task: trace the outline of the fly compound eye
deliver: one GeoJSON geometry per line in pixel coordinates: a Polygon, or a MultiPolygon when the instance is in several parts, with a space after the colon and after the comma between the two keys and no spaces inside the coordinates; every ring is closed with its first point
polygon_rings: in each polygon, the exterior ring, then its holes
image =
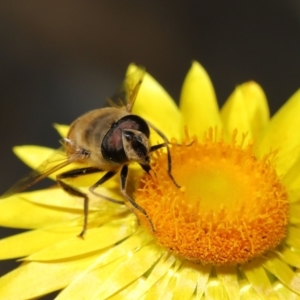
{"type": "Polygon", "coordinates": [[[120,119],[116,124],[117,127],[123,130],[134,130],[143,133],[148,139],[150,135],[150,130],[148,125],[146,121],[140,117],[136,115],[127,115],[120,119]]]}
{"type": "Polygon", "coordinates": [[[118,165],[123,164],[128,162],[128,159],[125,152],[123,147],[122,134],[122,130],[115,126],[109,130],[103,139],[103,140],[101,144],[101,152],[103,157],[107,162],[118,165]]]}

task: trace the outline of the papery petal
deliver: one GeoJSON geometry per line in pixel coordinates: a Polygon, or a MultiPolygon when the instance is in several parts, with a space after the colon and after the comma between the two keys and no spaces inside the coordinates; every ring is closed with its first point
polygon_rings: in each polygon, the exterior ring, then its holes
{"type": "Polygon", "coordinates": [[[275,252],[278,257],[288,264],[295,267],[299,268],[300,266],[300,251],[298,250],[293,249],[293,250],[288,247],[284,246],[282,246],[275,252]]]}
{"type": "Polygon", "coordinates": [[[295,227],[293,226],[289,226],[287,236],[285,240],[285,243],[293,247],[300,249],[300,228],[295,227]]]}
{"type": "Polygon", "coordinates": [[[276,281],[273,285],[274,289],[276,293],[279,297],[280,300],[297,300],[299,299],[299,295],[293,292],[285,286],[285,285],[278,281],[276,281]]]}
{"type": "Polygon", "coordinates": [[[187,300],[191,299],[191,298],[197,287],[197,283],[199,275],[197,269],[194,268],[194,264],[187,261],[185,261],[182,267],[178,270],[176,278],[176,284],[173,290],[173,299],[181,300],[183,299],[187,300]]]}
{"type": "Polygon", "coordinates": [[[146,295],[145,300],[150,300],[154,299],[161,300],[165,300],[172,299],[173,296],[171,292],[166,293],[167,289],[168,291],[168,286],[173,277],[182,263],[181,261],[177,260],[173,266],[169,270],[160,280],[156,282],[156,284],[152,286],[149,290],[146,295]]]}
{"type": "MultiPolygon", "coordinates": [[[[60,149],[55,150],[50,148],[40,146],[36,146],[32,145],[28,146],[18,146],[13,148],[15,154],[26,164],[31,168],[41,173],[48,172],[46,171],[50,170],[67,159],[66,153],[64,151],[60,151],[60,149]]],[[[82,176],[78,176],[77,178],[65,179],[65,181],[70,181],[72,185],[77,186],[86,187],[84,186],[90,187],[102,177],[104,173],[99,171],[99,173],[90,174],[82,176]]],[[[57,175],[68,171],[82,168],[86,165],[79,163],[74,162],[64,167],[53,173],[48,176],[50,179],[55,180],[57,175]]],[[[112,188],[119,186],[117,177],[115,176],[114,178],[108,181],[101,185],[101,187],[112,188]]],[[[31,173],[29,173],[27,177],[31,177],[31,173]]]]}
{"type": "Polygon", "coordinates": [[[246,277],[254,290],[264,299],[276,298],[276,296],[269,278],[266,272],[262,266],[262,261],[261,259],[257,259],[255,260],[242,266],[241,267],[246,277]]]}
{"type": "Polygon", "coordinates": [[[153,238],[140,232],[134,235],[133,235],[126,239],[122,242],[115,246],[109,249],[105,252],[99,254],[97,261],[81,274],[76,279],[76,281],[74,281],[61,293],[57,299],[73,299],[74,295],[77,295],[79,299],[90,299],[89,296],[94,290],[90,289],[89,280],[92,280],[91,284],[95,283],[96,287],[98,285],[101,278],[92,274],[90,278],[86,278],[87,274],[95,268],[100,268],[106,277],[106,272],[110,272],[122,261],[126,261],[128,253],[132,253],[146,244],[153,238]],[[86,286],[89,289],[86,292],[86,286]]]}
{"type": "Polygon", "coordinates": [[[289,193],[289,200],[291,203],[296,202],[300,200],[300,175],[299,171],[300,167],[300,157],[298,157],[298,158],[282,178],[282,180],[286,187],[288,187],[289,193]]]}
{"type": "MultiPolygon", "coordinates": [[[[151,76],[147,72],[145,75],[134,105],[133,109],[133,113],[138,115],[144,118],[155,126],[165,134],[169,139],[173,137],[179,140],[181,136],[182,131],[181,124],[181,115],[179,110],[175,103],[172,99],[159,83],[151,76]]],[[[134,72],[137,68],[135,65],[129,65],[127,72],[127,76],[134,72]]]]}
{"type": "Polygon", "coordinates": [[[251,140],[252,137],[252,132],[248,118],[248,113],[246,107],[244,96],[242,92],[240,87],[237,87],[234,91],[229,97],[222,108],[221,113],[224,129],[226,133],[227,137],[232,136],[233,130],[238,130],[239,135],[247,133],[251,140]]]}
{"type": "MultiPolygon", "coordinates": [[[[32,145],[27,145],[23,146],[17,146],[13,148],[15,155],[20,159],[27,165],[34,170],[38,170],[39,173],[45,173],[49,171],[61,163],[65,162],[67,158],[65,153],[59,149],[55,150],[50,148],[40,146],[32,145]]],[[[62,168],[55,172],[51,173],[48,177],[53,180],[55,180],[58,173],[63,173],[63,172],[74,168],[74,164],[62,168]]],[[[36,176],[36,173],[30,173],[20,180],[32,178],[32,176],[36,176]]],[[[17,181],[17,186],[19,183],[17,181]]]]}
{"type": "Polygon", "coordinates": [[[241,280],[239,283],[240,289],[240,300],[262,300],[262,298],[256,293],[251,285],[245,280],[241,280]]]}
{"type": "Polygon", "coordinates": [[[269,108],[267,99],[265,94],[263,90],[260,85],[253,81],[245,83],[240,86],[241,90],[244,96],[244,100],[247,107],[248,114],[248,118],[252,132],[253,137],[255,141],[259,139],[262,133],[266,128],[269,122],[270,116],[269,108]]]}
{"type": "MultiPolygon", "coordinates": [[[[14,154],[32,169],[36,169],[50,157],[57,153],[55,149],[40,146],[32,145],[27,145],[25,146],[17,146],[13,148],[13,150],[14,154]]],[[[60,160],[65,159],[65,158],[66,157],[62,156],[58,159],[60,160]]]]}
{"type": "Polygon", "coordinates": [[[217,100],[212,83],[208,75],[202,66],[198,62],[193,62],[192,66],[185,78],[181,93],[180,102],[180,109],[183,115],[183,126],[187,125],[190,133],[195,134],[202,139],[204,133],[210,128],[221,127],[221,123],[217,100]]]}
{"type": "Polygon", "coordinates": [[[34,230],[27,232],[19,234],[14,235],[0,240],[0,259],[8,259],[22,257],[41,250],[49,246],[65,240],[72,237],[75,237],[78,233],[80,229],[73,226],[66,232],[66,225],[65,223],[61,225],[56,225],[55,228],[46,228],[34,230]]]}
{"type": "Polygon", "coordinates": [[[161,249],[154,244],[150,245],[142,248],[138,251],[129,256],[127,260],[119,264],[117,268],[112,272],[98,288],[95,292],[95,299],[104,299],[109,296],[113,294],[138,278],[148,271],[159,259],[162,255],[161,249]],[[147,259],[144,258],[147,257],[147,259]]]}
{"type": "Polygon", "coordinates": [[[230,300],[234,300],[239,298],[239,288],[237,274],[237,270],[236,266],[226,266],[224,267],[216,267],[217,275],[217,276],[219,280],[223,285],[227,293],[228,297],[230,300]]]}
{"type": "MultiPolygon", "coordinates": [[[[298,202],[300,199],[300,188],[296,188],[298,189],[289,190],[289,202],[292,203],[298,202]]],[[[293,221],[290,222],[293,223],[293,221]]]]}
{"type": "MultiPolygon", "coordinates": [[[[299,197],[297,203],[291,203],[290,208],[290,223],[293,224],[300,224],[300,206],[299,197]]],[[[300,189],[298,195],[300,196],[300,189]]]]}
{"type": "Polygon", "coordinates": [[[123,221],[122,227],[118,224],[112,225],[110,224],[104,225],[98,228],[92,228],[87,231],[83,240],[75,235],[69,237],[64,240],[46,247],[39,251],[26,258],[26,260],[47,261],[64,259],[91,253],[95,251],[99,251],[105,248],[113,245],[132,234],[135,229],[133,222],[129,219],[123,221]]]}
{"type": "Polygon", "coordinates": [[[90,257],[78,258],[74,261],[64,261],[48,263],[34,262],[25,263],[16,269],[0,278],[0,299],[11,300],[19,299],[18,300],[35,298],[42,295],[64,288],[66,286],[78,276],[95,260],[97,256],[92,256],[90,257]]]}
{"type": "MultiPolygon", "coordinates": [[[[83,213],[83,199],[79,197],[75,197],[68,194],[63,189],[59,187],[55,187],[55,188],[23,193],[18,196],[30,202],[42,205],[46,205],[58,208],[61,208],[73,210],[79,210],[83,213]]],[[[101,198],[91,194],[89,194],[89,211],[99,211],[101,205],[106,204],[104,205],[108,205],[107,200],[101,199],[101,198]]],[[[115,195],[111,192],[105,189],[101,189],[102,193],[100,194],[110,197],[115,195]]],[[[84,192],[88,191],[85,189],[80,189],[84,192]]]]}
{"type": "Polygon", "coordinates": [[[197,296],[200,300],[203,295],[205,291],[207,283],[209,279],[211,272],[212,266],[210,265],[198,265],[196,266],[199,276],[197,283],[197,296]]]}
{"type": "Polygon", "coordinates": [[[55,129],[56,129],[60,136],[64,138],[65,137],[66,137],[70,128],[70,126],[68,125],[54,123],[56,124],[53,125],[55,129]]]}
{"type": "MultiPolygon", "coordinates": [[[[143,294],[147,293],[148,290],[155,285],[158,280],[159,280],[165,275],[176,260],[174,256],[169,254],[168,252],[164,252],[161,258],[158,262],[154,267],[149,276],[145,279],[144,278],[142,283],[140,281],[138,289],[132,289],[134,288],[129,289],[125,292],[122,292],[122,296],[125,298],[120,298],[121,299],[136,299],[140,298],[143,294]]],[[[115,297],[112,299],[120,299],[118,298],[120,297],[115,297]]]]}
{"type": "Polygon", "coordinates": [[[67,220],[75,219],[84,214],[82,212],[56,210],[52,208],[45,206],[34,204],[25,200],[22,197],[23,193],[19,195],[15,195],[7,199],[0,200],[0,211],[5,211],[5,214],[3,213],[0,214],[0,225],[3,226],[17,228],[23,228],[27,229],[32,228],[39,228],[48,226],[62,221],[67,220]]]}
{"type": "Polygon", "coordinates": [[[278,158],[276,161],[276,168],[280,174],[284,174],[288,171],[298,158],[300,151],[300,132],[299,134],[300,122],[299,114],[300,108],[300,90],[298,90],[281,108],[272,118],[258,146],[258,153],[261,157],[271,150],[278,150],[278,158]]]}
{"type": "Polygon", "coordinates": [[[253,82],[247,82],[237,87],[226,102],[221,111],[221,116],[224,128],[228,136],[230,137],[235,129],[237,129],[239,133],[247,133],[250,139],[257,139],[265,128],[269,119],[269,113],[267,100],[263,91],[257,83],[253,82]]]}
{"type": "MultiPolygon", "coordinates": [[[[113,271],[117,268],[119,264],[123,263],[127,259],[124,257],[122,257],[105,266],[101,268],[97,267],[97,261],[88,268],[78,275],[76,279],[56,297],[56,300],[70,300],[68,299],[77,300],[75,299],[82,300],[89,300],[94,299],[95,295],[95,292],[98,288],[113,271]]],[[[97,299],[105,299],[103,298],[95,298],[97,299]]]]}
{"type": "MultiPolygon", "coordinates": [[[[83,199],[81,198],[72,196],[67,193],[61,188],[57,187],[58,188],[47,189],[30,192],[19,194],[19,196],[27,201],[38,204],[43,205],[51,206],[52,207],[70,209],[75,210],[79,210],[83,213],[83,199]]],[[[90,210],[96,210],[97,208],[92,205],[88,205],[90,210]]]]}
{"type": "Polygon", "coordinates": [[[300,278],[299,274],[296,274],[287,264],[276,257],[272,255],[269,256],[267,260],[263,264],[266,269],[277,278],[284,284],[289,288],[296,293],[300,294],[300,278]]]}
{"type": "Polygon", "coordinates": [[[225,300],[229,299],[224,287],[220,281],[215,278],[211,277],[208,282],[205,293],[205,299],[220,299],[225,300]]]}
{"type": "Polygon", "coordinates": [[[140,294],[139,293],[144,286],[145,282],[145,277],[140,277],[132,283],[125,288],[111,297],[110,296],[109,300],[125,300],[138,299],[142,300],[144,296],[140,297],[135,296],[136,294],[140,294]],[[132,293],[134,294],[134,296],[127,296],[132,293]]]}

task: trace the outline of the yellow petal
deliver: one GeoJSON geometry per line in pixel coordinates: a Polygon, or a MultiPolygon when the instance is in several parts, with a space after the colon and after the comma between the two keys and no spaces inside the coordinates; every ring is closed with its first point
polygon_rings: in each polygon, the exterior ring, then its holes
{"type": "Polygon", "coordinates": [[[128,259],[128,254],[134,252],[150,241],[151,237],[143,233],[145,232],[140,232],[126,239],[122,242],[99,255],[96,261],[86,270],[79,275],[76,279],[77,280],[73,282],[60,294],[58,299],[91,299],[93,295],[95,290],[94,285],[98,288],[99,281],[103,280],[122,262],[128,259]],[[97,275],[90,270],[101,268],[101,272],[97,275]]]}
{"type": "Polygon", "coordinates": [[[179,300],[183,299],[190,300],[192,296],[196,289],[197,286],[198,276],[199,278],[197,269],[194,268],[194,264],[186,261],[177,273],[176,280],[176,284],[174,289],[173,290],[173,299],[175,300],[175,299],[179,300]]]}
{"type": "Polygon", "coordinates": [[[276,296],[272,286],[269,278],[266,272],[262,266],[262,261],[261,259],[257,259],[255,260],[242,266],[241,267],[245,275],[252,287],[262,298],[263,299],[276,299],[276,296]]]}
{"type": "Polygon", "coordinates": [[[240,87],[237,87],[234,91],[230,96],[222,108],[221,113],[221,117],[224,125],[224,129],[228,137],[232,136],[233,131],[237,129],[240,137],[247,132],[249,138],[252,139],[252,132],[248,118],[248,114],[243,94],[240,87]]]}
{"type": "Polygon", "coordinates": [[[28,299],[35,298],[53,291],[61,289],[68,285],[73,280],[82,273],[84,269],[88,267],[96,258],[98,256],[91,256],[71,261],[64,261],[49,263],[34,262],[26,263],[9,273],[0,278],[0,299],[12,300],[17,299],[28,299]]]}
{"type": "MultiPolygon", "coordinates": [[[[141,282],[139,282],[139,284],[138,288],[134,288],[132,287],[125,292],[122,292],[122,297],[125,297],[119,299],[138,299],[144,294],[160,280],[168,271],[177,259],[172,255],[171,255],[167,252],[165,252],[159,261],[154,267],[149,276],[141,282]]],[[[116,297],[117,300],[120,297],[116,297]]]]}
{"type": "Polygon", "coordinates": [[[95,292],[99,286],[101,286],[107,277],[117,268],[119,264],[126,262],[126,257],[122,257],[105,266],[101,268],[97,267],[97,261],[92,264],[87,270],[83,270],[72,283],[59,294],[56,298],[56,300],[70,300],[68,299],[77,300],[84,300],[101,299],[105,298],[95,298],[95,292]]]}
{"type": "Polygon", "coordinates": [[[285,174],[298,158],[300,147],[300,133],[299,135],[300,121],[299,115],[300,111],[300,90],[298,90],[281,108],[274,116],[271,120],[265,132],[259,145],[258,152],[261,156],[267,153],[272,149],[274,150],[278,149],[278,159],[276,162],[279,174],[285,174]]]}
{"type": "MultiPolygon", "coordinates": [[[[50,148],[39,146],[31,145],[28,145],[24,146],[17,146],[13,148],[15,155],[19,158],[32,169],[36,169],[44,162],[51,157],[56,153],[56,150],[50,148]]],[[[61,159],[62,159],[66,157],[61,157],[61,159]]]]}
{"type": "Polygon", "coordinates": [[[278,281],[277,281],[273,284],[274,288],[274,289],[279,297],[280,300],[299,300],[299,295],[293,292],[280,282],[278,281]]]}
{"type": "Polygon", "coordinates": [[[211,277],[208,282],[207,287],[206,285],[205,298],[208,299],[218,299],[227,300],[229,299],[224,287],[218,279],[211,277]]]}
{"type": "MultiPolygon", "coordinates": [[[[30,145],[24,146],[17,146],[13,148],[14,153],[27,165],[34,170],[38,170],[38,172],[43,173],[48,171],[55,167],[67,159],[65,152],[60,149],[55,150],[50,148],[40,146],[30,145]]],[[[92,175],[81,176],[71,180],[76,183],[79,179],[80,186],[90,186],[94,183],[99,180],[103,173],[90,174],[92,175]]],[[[77,163],[73,163],[68,165],[49,175],[52,180],[56,180],[56,175],[67,171],[84,167],[84,165],[77,163]]],[[[32,173],[28,173],[28,177],[30,177],[32,173]]]]}
{"type": "Polygon", "coordinates": [[[201,299],[205,291],[207,283],[209,279],[211,272],[212,266],[208,265],[197,265],[197,269],[199,277],[197,283],[197,295],[198,299],[201,299]]]}
{"type": "Polygon", "coordinates": [[[221,127],[221,123],[218,105],[212,83],[208,75],[202,66],[198,62],[193,62],[192,66],[187,75],[182,88],[180,100],[180,109],[183,115],[183,126],[187,125],[190,133],[195,134],[202,139],[204,133],[211,127],[221,127]]]}
{"type": "MultiPolygon", "coordinates": [[[[47,172],[61,163],[67,159],[65,152],[58,149],[56,150],[49,148],[38,146],[18,146],[14,148],[15,154],[26,164],[33,169],[41,173],[47,172]]],[[[88,187],[92,186],[96,182],[103,176],[104,176],[104,172],[100,172],[88,175],[80,176],[76,178],[64,179],[64,181],[69,182],[72,186],[88,187]]],[[[74,170],[79,169],[85,167],[85,165],[75,162],[68,165],[49,175],[49,179],[56,180],[56,175],[66,172],[70,170],[74,170]]],[[[110,180],[101,185],[100,189],[104,187],[107,188],[114,188],[119,187],[119,179],[117,175],[110,180]]],[[[32,178],[32,173],[30,173],[21,180],[32,178]]],[[[98,193],[106,195],[106,191],[98,193]]],[[[19,181],[16,186],[20,187],[19,181]]],[[[112,198],[112,195],[108,196],[112,198]]]]}
{"type": "MultiPolygon", "coordinates": [[[[298,158],[288,171],[284,175],[282,179],[282,180],[286,187],[288,187],[289,193],[289,200],[291,203],[296,202],[300,199],[300,175],[299,171],[300,167],[300,157],[298,157],[298,158]]],[[[294,154],[298,155],[297,153],[294,154]]]]}
{"type": "Polygon", "coordinates": [[[144,277],[140,277],[121,291],[109,298],[109,300],[124,300],[139,299],[143,299],[142,297],[138,297],[135,295],[139,294],[140,290],[144,287],[145,279],[144,277]],[[129,294],[133,294],[135,296],[128,296],[129,294]]]}
{"type": "Polygon", "coordinates": [[[163,254],[160,248],[154,245],[150,245],[142,248],[137,252],[130,255],[129,256],[128,260],[118,265],[118,266],[106,279],[98,289],[95,293],[97,299],[104,299],[109,296],[113,294],[138,278],[148,271],[156,262],[161,256],[163,254]],[[147,259],[144,258],[147,257],[147,259]]]}
{"type": "Polygon", "coordinates": [[[257,139],[261,134],[264,129],[265,129],[269,119],[269,111],[266,97],[260,86],[254,82],[247,82],[237,87],[226,102],[221,111],[221,115],[224,127],[228,135],[231,136],[233,131],[237,128],[239,133],[248,133],[248,137],[252,139],[257,139]]]}
{"type": "Polygon", "coordinates": [[[129,237],[122,242],[118,244],[104,252],[99,257],[97,261],[97,266],[104,266],[120,258],[125,256],[127,257],[129,253],[134,253],[136,250],[141,248],[145,245],[154,240],[153,239],[150,235],[144,234],[146,233],[142,230],[138,231],[133,235],[129,237]]]}
{"type": "Polygon", "coordinates": [[[41,250],[45,247],[59,242],[64,240],[68,238],[74,237],[78,234],[80,229],[75,227],[70,228],[66,233],[66,224],[64,223],[63,225],[55,227],[55,231],[53,228],[49,229],[44,228],[44,229],[33,230],[31,231],[19,234],[6,238],[0,240],[0,259],[8,259],[22,257],[41,250]]]}
{"type": "Polygon", "coordinates": [[[40,251],[29,256],[26,260],[48,261],[53,260],[59,260],[69,258],[86,254],[94,252],[113,245],[133,233],[135,229],[134,224],[127,219],[127,223],[124,219],[122,226],[118,225],[106,225],[99,228],[92,228],[87,231],[83,240],[75,235],[74,235],[69,238],[44,248],[40,251]]]}
{"type": "Polygon", "coordinates": [[[165,293],[165,298],[163,299],[169,300],[173,299],[173,292],[175,289],[177,280],[177,276],[179,269],[173,277],[172,275],[172,277],[169,281],[166,288],[165,293]]]}
{"type": "Polygon", "coordinates": [[[38,228],[48,226],[64,220],[72,219],[77,218],[82,215],[82,212],[56,210],[47,206],[37,205],[27,201],[22,198],[22,194],[18,195],[15,195],[9,198],[0,201],[0,211],[5,212],[0,214],[0,225],[2,226],[18,228],[38,228]]]}
{"type": "Polygon", "coordinates": [[[68,125],[59,124],[55,123],[54,126],[55,130],[56,129],[60,136],[64,138],[65,137],[66,137],[70,128],[70,126],[68,125]]]}
{"type": "MultiPolygon", "coordinates": [[[[256,293],[251,285],[245,280],[241,280],[239,281],[240,291],[240,300],[262,300],[262,298],[256,293]]],[[[265,300],[267,300],[266,298],[265,300]]]]}
{"type": "Polygon", "coordinates": [[[246,105],[248,113],[248,118],[254,139],[256,140],[260,137],[262,132],[266,129],[269,121],[270,115],[267,98],[263,90],[260,85],[253,81],[245,83],[240,86],[242,92],[244,96],[245,105],[246,105]]]}
{"type": "MultiPolygon", "coordinates": [[[[288,191],[289,201],[291,203],[295,203],[299,201],[300,197],[300,188],[298,188],[296,189],[290,190],[288,191]]],[[[299,218],[299,215],[296,215],[297,219],[299,218]]],[[[294,221],[291,221],[291,223],[294,223],[294,221]]]]}
{"type": "Polygon", "coordinates": [[[285,243],[293,247],[298,247],[296,248],[300,249],[300,228],[297,228],[293,226],[289,226],[288,231],[287,238],[286,236],[285,243]]]}
{"type": "Polygon", "coordinates": [[[266,261],[265,260],[264,266],[268,271],[276,277],[284,284],[289,288],[296,293],[300,294],[300,278],[299,274],[297,274],[284,262],[279,259],[274,255],[270,255],[266,261]]]}
{"type": "MultiPolygon", "coordinates": [[[[300,224],[300,205],[299,200],[298,202],[296,203],[291,203],[290,208],[290,223],[293,224],[300,224]]],[[[300,193],[298,193],[299,197],[300,196],[300,193]]],[[[300,199],[298,197],[298,200],[300,199]]],[[[298,191],[300,192],[300,190],[298,191]]]]}
{"type": "Polygon", "coordinates": [[[239,298],[239,288],[237,274],[237,267],[233,266],[227,266],[223,267],[216,267],[217,275],[218,278],[223,285],[227,293],[228,297],[230,300],[234,300],[239,298]]]}
{"type": "MultiPolygon", "coordinates": [[[[19,196],[26,200],[37,204],[46,205],[59,208],[63,208],[75,210],[79,210],[83,213],[83,199],[80,197],[71,196],[62,189],[62,188],[59,187],[55,188],[41,190],[19,194],[19,196]]],[[[91,195],[89,205],[89,210],[94,211],[99,210],[99,206],[102,200],[98,197],[91,195]]]]}
{"type": "MultiPolygon", "coordinates": [[[[153,77],[146,73],[144,77],[143,82],[138,93],[136,101],[133,108],[133,113],[139,115],[144,118],[155,126],[165,134],[169,139],[173,137],[179,140],[180,139],[182,130],[181,125],[181,115],[179,110],[175,103],[169,95],[157,81],[153,77]]],[[[130,65],[127,71],[127,75],[129,75],[135,71],[137,67],[134,65],[130,65]]]]}
{"type": "Polygon", "coordinates": [[[181,261],[177,260],[173,266],[157,283],[150,288],[146,295],[145,300],[150,300],[154,299],[161,300],[165,300],[172,299],[173,295],[172,293],[166,293],[166,290],[170,282],[175,275],[178,269],[182,263],[181,261]]]}
{"type": "Polygon", "coordinates": [[[300,265],[300,254],[299,250],[291,249],[290,248],[285,246],[281,246],[276,253],[283,261],[292,266],[298,267],[299,269],[300,265]]]}

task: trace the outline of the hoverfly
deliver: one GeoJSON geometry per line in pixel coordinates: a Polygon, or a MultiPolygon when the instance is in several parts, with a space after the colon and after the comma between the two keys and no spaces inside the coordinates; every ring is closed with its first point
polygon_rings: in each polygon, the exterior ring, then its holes
{"type": "Polygon", "coordinates": [[[123,201],[116,200],[100,194],[95,191],[96,188],[120,172],[120,189],[125,199],[132,207],[146,216],[154,232],[153,225],[146,211],[139,205],[127,194],[126,189],[128,170],[128,165],[133,162],[137,162],[147,174],[151,170],[150,163],[150,153],[159,149],[165,147],[167,151],[168,164],[167,169],[169,176],[176,186],[179,187],[172,175],[171,170],[172,165],[168,139],[163,133],[150,123],[139,116],[132,114],[132,109],[142,82],[145,71],[143,68],[138,67],[134,75],[124,80],[124,98],[126,105],[121,107],[113,106],[93,110],[79,117],[71,124],[67,137],[61,140],[66,156],[64,160],[59,162],[54,165],[49,163],[50,159],[43,163],[42,167],[22,179],[14,186],[5,193],[1,198],[7,197],[19,192],[21,192],[64,167],[72,163],[82,163],[84,167],[75,169],[61,173],[56,176],[56,181],[61,188],[71,195],[80,197],[84,200],[83,204],[84,218],[83,228],[79,236],[83,237],[87,229],[89,199],[87,194],[82,192],[78,189],[64,182],[64,179],[73,178],[99,172],[104,172],[104,175],[88,189],[93,194],[115,203],[124,204],[123,201]],[[163,139],[163,143],[151,146],[149,142],[150,132],[150,127],[163,139]]]}

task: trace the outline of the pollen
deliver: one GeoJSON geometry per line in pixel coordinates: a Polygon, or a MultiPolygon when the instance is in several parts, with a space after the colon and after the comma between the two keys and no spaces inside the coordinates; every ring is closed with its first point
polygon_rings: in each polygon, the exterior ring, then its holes
{"type": "Polygon", "coordinates": [[[143,176],[135,193],[135,200],[147,213],[153,225],[153,230],[144,215],[137,213],[141,223],[145,227],[154,235],[158,243],[178,256],[182,257],[197,263],[219,265],[235,265],[242,264],[275,248],[285,238],[288,221],[289,204],[287,192],[275,170],[275,155],[273,151],[260,159],[255,156],[252,142],[246,143],[246,135],[237,143],[237,131],[234,132],[230,142],[221,137],[217,138],[217,133],[211,129],[200,143],[195,139],[191,142],[183,142],[182,146],[175,143],[171,145],[172,173],[176,181],[181,187],[177,187],[167,174],[167,157],[163,151],[157,153],[152,159],[152,172],[143,176]]]}

